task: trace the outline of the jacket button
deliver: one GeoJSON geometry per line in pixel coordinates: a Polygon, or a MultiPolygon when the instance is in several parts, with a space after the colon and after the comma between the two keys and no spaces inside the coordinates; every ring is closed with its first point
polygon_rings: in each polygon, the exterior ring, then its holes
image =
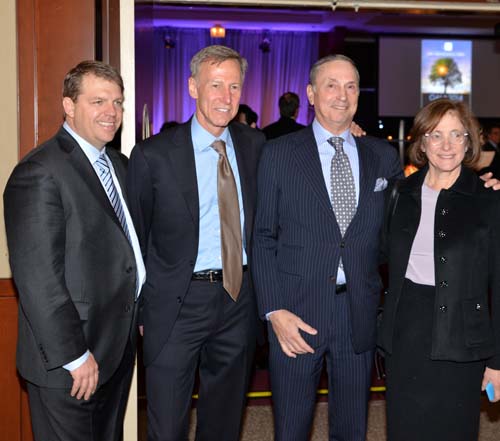
{"type": "Polygon", "coordinates": [[[340,248],[345,248],[345,242],[342,240],[340,244],[340,248]]]}
{"type": "Polygon", "coordinates": [[[482,307],[480,303],[477,303],[475,307],[476,312],[477,311],[479,311],[483,308],[482,307]]]}
{"type": "Polygon", "coordinates": [[[445,238],[446,236],[446,232],[442,230],[439,230],[438,233],[437,232],[439,238],[445,238]]]}
{"type": "Polygon", "coordinates": [[[334,276],[330,276],[329,279],[331,282],[335,283],[336,281],[336,277],[334,276]]]}
{"type": "Polygon", "coordinates": [[[440,259],[439,259],[442,264],[447,263],[447,258],[443,256],[441,256],[440,259]]]}
{"type": "Polygon", "coordinates": [[[439,310],[443,313],[445,313],[447,310],[447,306],[445,305],[441,305],[440,307],[439,305],[439,310]]]}
{"type": "Polygon", "coordinates": [[[131,308],[130,305],[127,304],[124,309],[126,313],[130,312],[131,308]]]}
{"type": "Polygon", "coordinates": [[[182,300],[180,296],[179,295],[176,299],[178,304],[182,303],[182,300]]]}
{"type": "Polygon", "coordinates": [[[129,274],[133,271],[133,267],[131,266],[126,268],[126,273],[129,274]]]}
{"type": "Polygon", "coordinates": [[[440,210],[440,214],[443,216],[447,215],[449,212],[449,210],[445,208],[443,208],[440,210]]]}
{"type": "Polygon", "coordinates": [[[189,264],[191,267],[194,267],[195,263],[192,259],[191,261],[190,259],[189,264]]]}
{"type": "Polygon", "coordinates": [[[445,288],[448,287],[448,282],[444,280],[445,281],[441,281],[439,284],[439,285],[441,288],[445,288]]]}

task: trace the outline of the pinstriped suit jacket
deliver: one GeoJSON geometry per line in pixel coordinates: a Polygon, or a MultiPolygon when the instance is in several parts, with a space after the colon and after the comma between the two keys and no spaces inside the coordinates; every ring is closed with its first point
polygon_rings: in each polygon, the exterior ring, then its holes
{"type": "Polygon", "coordinates": [[[401,167],[396,151],[384,141],[369,137],[356,139],[360,164],[360,191],[357,212],[342,239],[322,173],[318,150],[311,125],[302,130],[269,142],[265,145],[259,168],[257,213],[254,231],[254,264],[253,273],[260,314],[280,309],[286,309],[296,314],[319,331],[316,336],[302,335],[313,348],[319,346],[331,320],[340,318],[331,315],[339,259],[342,258],[347,281],[352,339],[353,346],[358,353],[374,348],[376,311],[380,297],[381,281],[378,273],[379,251],[379,233],[383,219],[385,191],[374,191],[377,178],[395,179],[402,177],[401,167]]]}

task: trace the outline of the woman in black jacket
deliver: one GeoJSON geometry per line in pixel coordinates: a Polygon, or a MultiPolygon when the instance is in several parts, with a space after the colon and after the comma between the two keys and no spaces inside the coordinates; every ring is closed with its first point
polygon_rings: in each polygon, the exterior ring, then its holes
{"type": "Polygon", "coordinates": [[[486,188],[472,169],[479,156],[478,125],[464,104],[441,98],[425,106],[415,117],[409,157],[421,170],[396,185],[387,208],[383,244],[389,263],[389,286],[378,344],[387,352],[387,419],[388,441],[474,441],[478,436],[481,391],[489,381],[494,387],[496,400],[500,399],[500,255],[500,194],[486,188]]]}

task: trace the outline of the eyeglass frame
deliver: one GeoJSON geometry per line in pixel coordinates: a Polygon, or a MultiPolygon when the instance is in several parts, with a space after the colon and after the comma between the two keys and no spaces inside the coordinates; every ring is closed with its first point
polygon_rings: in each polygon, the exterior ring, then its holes
{"type": "Polygon", "coordinates": [[[469,135],[469,132],[461,132],[457,130],[452,130],[446,137],[444,133],[438,131],[434,131],[423,135],[426,140],[434,147],[443,146],[447,138],[450,145],[464,145],[466,140],[469,135]],[[431,138],[432,134],[439,134],[443,138],[437,142],[433,142],[431,138]],[[450,140],[450,135],[455,136],[451,134],[462,135],[461,142],[456,140],[450,140]]]}

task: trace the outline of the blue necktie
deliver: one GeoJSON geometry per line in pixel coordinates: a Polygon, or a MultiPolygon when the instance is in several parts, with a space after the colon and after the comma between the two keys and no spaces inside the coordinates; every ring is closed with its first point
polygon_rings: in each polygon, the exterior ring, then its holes
{"type": "Polygon", "coordinates": [[[120,198],[112,178],[109,164],[105,153],[102,153],[95,163],[99,172],[99,177],[104,187],[110,202],[113,208],[125,234],[129,242],[132,244],[130,235],[126,220],[125,214],[123,208],[120,198]]]}

